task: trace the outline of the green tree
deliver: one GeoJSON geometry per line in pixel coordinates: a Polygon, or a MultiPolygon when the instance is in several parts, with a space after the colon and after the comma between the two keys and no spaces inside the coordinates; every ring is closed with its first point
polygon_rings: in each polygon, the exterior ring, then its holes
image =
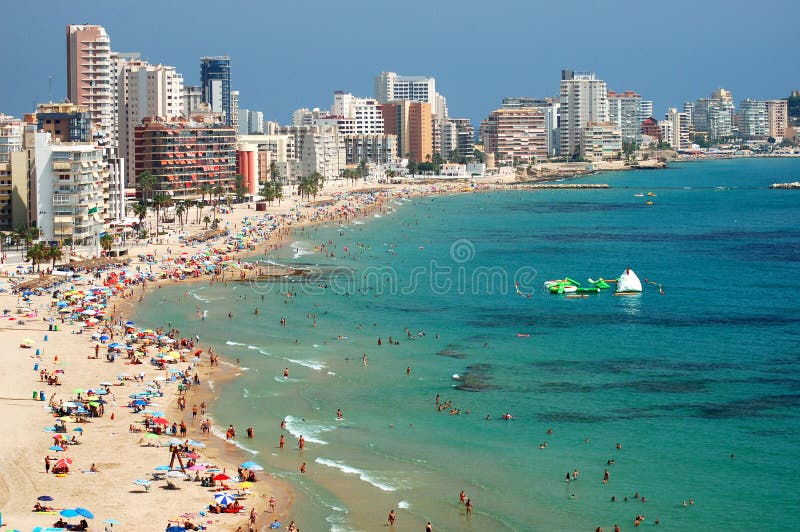
{"type": "Polygon", "coordinates": [[[244,175],[239,174],[234,175],[234,193],[235,191],[237,201],[239,202],[243,201],[247,191],[244,175]]]}
{"type": "Polygon", "coordinates": [[[111,250],[114,242],[114,238],[112,234],[106,233],[100,237],[100,245],[103,250],[107,253],[111,250]]]}
{"type": "Polygon", "coordinates": [[[43,260],[47,260],[46,248],[45,244],[41,242],[37,242],[29,247],[27,250],[27,256],[28,258],[37,271],[41,270],[39,266],[43,260]]]}
{"type": "Polygon", "coordinates": [[[182,230],[184,226],[184,216],[187,212],[187,208],[184,203],[181,203],[176,206],[176,210],[175,213],[178,218],[181,227],[182,230]]]}
{"type": "Polygon", "coordinates": [[[208,225],[211,221],[211,219],[207,214],[202,220],[203,223],[205,223],[205,227],[206,231],[208,229],[208,225]]]}
{"type": "Polygon", "coordinates": [[[161,210],[167,208],[172,205],[172,200],[166,193],[158,192],[153,195],[151,203],[156,215],[156,238],[160,233],[159,226],[161,210]]]}
{"type": "Polygon", "coordinates": [[[145,203],[141,202],[138,202],[133,205],[132,210],[134,214],[139,220],[139,231],[141,232],[143,228],[143,222],[147,215],[147,207],[145,203]]]}
{"type": "Polygon", "coordinates": [[[263,183],[261,187],[259,192],[261,196],[263,196],[265,201],[266,201],[271,205],[276,198],[276,182],[271,180],[263,183]]]}
{"type": "Polygon", "coordinates": [[[158,178],[148,171],[143,171],[138,177],[136,183],[136,187],[141,191],[144,204],[147,205],[149,198],[158,183],[158,178]]]}
{"type": "Polygon", "coordinates": [[[439,152],[433,154],[431,161],[434,166],[434,173],[438,175],[441,171],[442,165],[444,164],[444,160],[439,152]]]}

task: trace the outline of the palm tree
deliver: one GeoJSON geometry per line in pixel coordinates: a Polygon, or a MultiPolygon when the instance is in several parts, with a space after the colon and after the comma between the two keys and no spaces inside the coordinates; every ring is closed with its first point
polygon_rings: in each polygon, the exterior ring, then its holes
{"type": "Polygon", "coordinates": [[[263,183],[259,192],[261,196],[263,196],[265,201],[267,201],[271,205],[276,196],[275,195],[275,181],[267,181],[263,183]]]}
{"type": "Polygon", "coordinates": [[[57,243],[50,246],[45,249],[45,258],[52,260],[52,268],[55,269],[56,261],[61,260],[63,256],[62,246],[57,243]]]}
{"type": "Polygon", "coordinates": [[[281,199],[283,198],[283,187],[281,183],[277,180],[273,180],[272,182],[274,198],[278,200],[280,206],[281,199]]]}
{"type": "Polygon", "coordinates": [[[366,159],[362,159],[359,164],[360,176],[363,180],[366,180],[366,175],[367,163],[366,159]]]}
{"type": "Polygon", "coordinates": [[[184,215],[186,212],[186,206],[182,203],[181,203],[177,205],[175,213],[179,220],[181,227],[181,229],[183,229],[184,223],[184,215]]]}
{"type": "Polygon", "coordinates": [[[153,195],[152,200],[152,206],[156,213],[156,238],[159,234],[159,225],[160,215],[161,209],[169,207],[172,203],[171,198],[167,195],[161,192],[158,192],[153,195]]]}
{"type": "Polygon", "coordinates": [[[107,253],[111,250],[114,242],[114,238],[111,234],[107,233],[100,237],[100,244],[103,250],[107,253]]]}
{"type": "Polygon", "coordinates": [[[28,246],[28,227],[25,225],[19,225],[13,232],[13,233],[17,248],[17,251],[19,251],[19,246],[21,242],[25,242],[26,246],[26,251],[28,246]]]}
{"type": "Polygon", "coordinates": [[[245,184],[245,179],[243,175],[237,173],[234,177],[234,191],[236,195],[237,201],[243,201],[247,191],[245,184]]]}
{"type": "Polygon", "coordinates": [[[158,182],[158,178],[148,171],[143,171],[138,177],[136,185],[141,190],[144,204],[146,205],[148,202],[148,197],[153,191],[158,182]]]}
{"type": "Polygon", "coordinates": [[[39,242],[32,245],[27,249],[27,257],[31,260],[32,266],[37,267],[37,271],[39,270],[39,266],[42,260],[46,260],[45,254],[46,252],[44,243],[39,242]]]}
{"type": "Polygon", "coordinates": [[[270,178],[272,181],[276,181],[276,182],[280,180],[280,172],[276,161],[272,160],[270,164],[270,168],[269,172],[270,178]]]}
{"type": "Polygon", "coordinates": [[[208,229],[208,225],[211,221],[211,219],[207,214],[203,219],[202,221],[205,223],[205,227],[206,231],[208,229]]]}
{"type": "Polygon", "coordinates": [[[134,214],[139,220],[139,231],[141,232],[143,228],[142,224],[147,215],[147,207],[145,203],[141,202],[138,202],[133,205],[132,210],[134,214]]]}

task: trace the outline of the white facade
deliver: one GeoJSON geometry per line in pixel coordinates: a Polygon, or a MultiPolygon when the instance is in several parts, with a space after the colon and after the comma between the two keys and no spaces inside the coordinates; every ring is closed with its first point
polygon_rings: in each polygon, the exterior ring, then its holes
{"type": "Polygon", "coordinates": [[[307,108],[301,108],[294,111],[292,115],[292,126],[298,127],[305,126],[313,126],[319,118],[323,117],[330,116],[330,112],[326,110],[321,110],[317,108],[310,110],[307,108]]]}
{"type": "Polygon", "coordinates": [[[691,147],[690,134],[690,129],[691,125],[687,113],[678,112],[676,108],[669,108],[666,114],[666,121],[670,124],[669,131],[665,131],[664,140],[668,142],[674,149],[687,149],[691,147]],[[669,137],[666,133],[670,133],[669,137]]]}
{"type": "Polygon", "coordinates": [[[421,102],[431,103],[431,114],[446,117],[446,104],[443,97],[436,92],[436,85],[435,78],[424,76],[402,76],[392,72],[383,72],[375,77],[375,97],[381,104],[397,100],[407,100],[421,102]],[[444,109],[439,108],[444,105],[444,109]]]}
{"type": "Polygon", "coordinates": [[[231,111],[230,124],[238,133],[239,121],[239,91],[233,90],[230,93],[230,99],[231,111]]]}
{"type": "Polygon", "coordinates": [[[346,156],[344,136],[340,135],[336,127],[326,126],[315,126],[306,131],[302,144],[302,150],[299,154],[301,176],[306,176],[318,171],[327,180],[338,178],[346,165],[346,156]]]}
{"type": "Polygon", "coordinates": [[[581,136],[580,153],[583,158],[591,161],[608,160],[612,159],[617,156],[622,150],[622,137],[621,132],[617,125],[612,122],[589,122],[581,131],[581,136]]]}
{"type": "Polygon", "coordinates": [[[653,101],[649,100],[641,100],[639,107],[639,115],[640,125],[646,118],[654,117],[653,110],[653,101]]]}
{"type": "Polygon", "coordinates": [[[739,136],[744,139],[765,139],[769,134],[769,117],[767,105],[767,101],[761,100],[745,99],[740,102],[740,106],[738,112],[738,128],[739,136]]]}
{"type": "Polygon", "coordinates": [[[560,84],[560,106],[559,111],[561,156],[570,156],[580,149],[581,139],[581,132],[588,122],[605,122],[609,121],[607,90],[605,82],[596,78],[594,73],[575,73],[571,71],[562,71],[562,78],[560,84]]]}
{"type": "Polygon", "coordinates": [[[639,140],[641,136],[641,96],[633,92],[617,93],[608,90],[609,118],[620,130],[622,135],[623,142],[635,142],[639,140]]]}
{"type": "Polygon", "coordinates": [[[345,93],[337,90],[334,94],[334,100],[331,112],[332,116],[354,120],[353,127],[354,131],[346,134],[384,134],[384,124],[381,110],[380,103],[377,99],[356,97],[349,93],[345,93]]]}
{"type": "Polygon", "coordinates": [[[128,186],[133,186],[136,178],[134,161],[135,157],[134,140],[135,127],[141,125],[143,118],[151,116],[166,119],[177,118],[183,114],[183,99],[184,89],[182,75],[176,72],[175,67],[162,65],[152,65],[144,61],[128,61],[120,65],[120,74],[118,84],[119,142],[120,156],[126,160],[128,186]]]}
{"type": "Polygon", "coordinates": [[[182,101],[183,117],[188,118],[195,113],[207,111],[210,111],[210,108],[202,102],[202,88],[199,86],[184,86],[182,94],[182,101]]]}
{"type": "Polygon", "coordinates": [[[76,242],[87,244],[94,243],[104,229],[103,214],[107,209],[106,201],[108,172],[103,159],[103,150],[90,143],[75,143],[53,144],[49,133],[35,133],[33,155],[33,168],[31,172],[31,214],[42,234],[41,239],[47,241],[59,241],[69,238],[76,242]]]}

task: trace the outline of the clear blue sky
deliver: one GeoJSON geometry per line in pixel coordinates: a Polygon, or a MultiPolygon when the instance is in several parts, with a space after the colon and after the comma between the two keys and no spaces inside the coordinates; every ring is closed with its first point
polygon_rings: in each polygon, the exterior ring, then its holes
{"type": "Polygon", "coordinates": [[[373,96],[373,77],[383,70],[409,75],[435,75],[438,90],[447,97],[451,117],[470,117],[476,125],[507,96],[543,97],[557,94],[561,68],[593,71],[615,91],[634,90],[653,101],[659,119],[667,107],[704,96],[720,86],[733,91],[734,99],[786,97],[791,89],[800,89],[800,64],[797,46],[797,22],[800,18],[800,2],[793,0],[673,0],[669,1],[515,0],[405,0],[397,3],[380,0],[158,0],[25,0],[2,2],[3,23],[0,32],[0,112],[19,116],[34,109],[32,104],[49,100],[48,77],[52,76],[54,101],[65,97],[65,26],[69,23],[91,23],[106,26],[114,51],[140,51],[149,62],[175,65],[188,85],[198,83],[201,55],[231,55],[232,86],[240,92],[240,107],[263,111],[266,118],[286,123],[296,107],[330,107],[333,90],[341,89],[362,96],[373,96]]]}

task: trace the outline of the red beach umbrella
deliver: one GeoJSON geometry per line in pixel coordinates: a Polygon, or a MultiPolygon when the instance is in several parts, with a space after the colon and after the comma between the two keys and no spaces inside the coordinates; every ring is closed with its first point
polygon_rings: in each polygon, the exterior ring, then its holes
{"type": "Polygon", "coordinates": [[[170,423],[165,418],[161,417],[158,417],[153,419],[153,422],[162,425],[167,425],[170,423]]]}
{"type": "Polygon", "coordinates": [[[213,477],[213,480],[218,481],[222,481],[229,480],[232,478],[227,475],[223,473],[221,473],[213,477]]]}

